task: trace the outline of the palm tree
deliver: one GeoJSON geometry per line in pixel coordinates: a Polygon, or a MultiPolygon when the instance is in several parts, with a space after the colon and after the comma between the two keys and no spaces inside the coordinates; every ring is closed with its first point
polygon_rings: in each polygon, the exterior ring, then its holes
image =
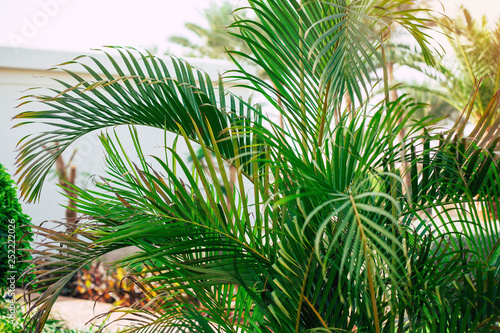
{"type": "MultiPolygon", "coordinates": [[[[24,111],[16,117],[24,124],[42,122],[53,126],[53,130],[29,136],[20,142],[19,169],[23,197],[36,201],[50,166],[71,143],[90,132],[121,125],[129,126],[136,157],[125,150],[117,134],[101,134],[101,142],[107,153],[108,174],[95,190],[72,189],[77,195],[76,210],[88,218],[73,234],[38,228],[47,241],[35,269],[39,285],[31,291],[41,295],[33,302],[25,330],[39,332],[62,288],[82,266],[111,251],[136,245],[138,252],[113,264],[135,268],[134,281],[148,297],[128,310],[114,309],[135,315],[136,321],[128,330],[140,332],[419,332],[486,332],[499,329],[500,294],[498,213],[490,207],[499,203],[498,129],[484,125],[491,119],[483,116],[471,136],[462,135],[468,112],[444,135],[436,134],[432,117],[409,123],[410,116],[424,106],[402,95],[390,102],[386,69],[384,77],[386,97],[381,103],[370,104],[371,77],[376,71],[378,62],[384,63],[385,34],[373,34],[371,29],[378,21],[401,25],[416,38],[429,62],[433,62],[419,10],[398,10],[407,0],[300,1],[296,0],[250,0],[250,8],[259,20],[237,20],[233,25],[252,53],[232,52],[265,69],[271,83],[250,73],[233,57],[239,69],[226,74],[225,80],[244,79],[247,87],[262,94],[285,119],[282,127],[264,116],[258,107],[225,90],[222,78],[215,89],[208,75],[175,58],[167,61],[127,48],[114,48],[124,65],[118,64],[109,52],[107,64],[89,56],[83,66],[95,79],[89,82],[68,71],[78,84],[65,83],[50,96],[32,95],[28,100],[47,104],[47,111],[24,111]],[[149,126],[176,133],[187,145],[195,167],[189,168],[177,153],[175,145],[166,147],[163,156],[145,157],[136,126],[149,126]],[[56,278],[46,278],[45,266],[56,262],[56,278]],[[349,112],[342,103],[345,93],[353,100],[349,112]],[[205,166],[197,160],[197,145],[205,154],[205,166]],[[226,164],[237,170],[234,188],[226,164]],[[406,189],[400,177],[410,173],[411,187],[406,189]],[[225,197],[222,187],[234,189],[225,197]],[[404,127],[404,139],[395,139],[404,127]],[[403,160],[408,162],[408,169],[400,167],[403,160]]],[[[500,101],[497,94],[488,108],[494,115],[500,101]]]]}
{"type": "MultiPolygon", "coordinates": [[[[237,32],[237,30],[228,28],[236,21],[232,14],[236,8],[229,1],[225,1],[221,5],[211,2],[209,6],[203,13],[208,24],[208,29],[194,23],[186,23],[185,27],[196,35],[201,39],[202,43],[198,44],[193,43],[190,39],[182,36],[171,36],[169,40],[190,50],[185,56],[200,57],[208,57],[214,59],[230,59],[226,49],[242,51],[246,53],[250,51],[246,43],[241,39],[231,34],[237,32]]],[[[246,19],[246,16],[242,13],[239,19],[246,19]]]]}

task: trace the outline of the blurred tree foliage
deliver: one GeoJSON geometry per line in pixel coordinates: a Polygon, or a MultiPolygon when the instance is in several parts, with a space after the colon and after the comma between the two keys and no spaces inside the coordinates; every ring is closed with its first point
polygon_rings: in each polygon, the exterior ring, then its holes
{"type": "Polygon", "coordinates": [[[229,59],[226,49],[238,51],[248,54],[251,52],[246,43],[239,38],[230,33],[237,33],[237,28],[230,27],[235,21],[235,14],[242,19],[246,18],[244,12],[233,13],[235,7],[228,0],[220,5],[212,1],[207,9],[205,9],[204,14],[208,28],[194,23],[186,23],[185,27],[196,35],[202,41],[198,43],[193,42],[191,38],[180,36],[172,36],[168,40],[186,48],[189,51],[184,55],[192,57],[207,57],[215,59],[229,59]]]}
{"type": "Polygon", "coordinates": [[[420,83],[409,84],[412,95],[420,97],[420,100],[432,102],[433,107],[428,111],[432,114],[441,115],[453,113],[457,114],[466,107],[471,99],[471,92],[479,85],[477,95],[472,110],[471,121],[475,123],[485,112],[489,103],[500,87],[500,18],[494,25],[490,25],[485,16],[480,20],[474,19],[466,8],[462,7],[460,16],[451,18],[443,17],[435,18],[444,34],[447,35],[452,52],[451,56],[439,59],[433,68],[427,67],[421,54],[413,48],[407,48],[399,57],[398,62],[400,66],[407,66],[416,70],[424,75],[426,79],[420,83]]]}

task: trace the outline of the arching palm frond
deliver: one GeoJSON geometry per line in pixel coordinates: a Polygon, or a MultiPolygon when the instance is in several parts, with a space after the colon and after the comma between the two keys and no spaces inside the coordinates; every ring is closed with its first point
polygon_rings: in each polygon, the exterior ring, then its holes
{"type": "MultiPolygon", "coordinates": [[[[185,62],[172,58],[170,66],[174,68],[174,74],[170,74],[169,66],[161,60],[151,55],[139,54],[129,49],[117,48],[123,64],[119,65],[110,54],[106,53],[111,69],[95,57],[87,56],[93,65],[81,62],[81,66],[95,79],[91,81],[86,81],[70,70],[64,70],[78,82],[73,85],[62,81],[63,90],[53,90],[53,96],[41,96],[29,95],[24,98],[33,98],[28,103],[36,100],[48,105],[53,109],[45,111],[28,111],[18,114],[15,118],[21,120],[16,126],[32,123],[32,119],[46,119],[45,123],[58,129],[24,138],[19,144],[20,153],[18,157],[19,166],[18,173],[23,181],[21,188],[23,196],[32,200],[38,197],[43,182],[49,169],[56,159],[73,142],[86,134],[109,127],[129,124],[149,126],[177,133],[181,126],[190,139],[209,145],[208,125],[219,141],[219,148],[225,159],[233,158],[235,153],[229,140],[223,140],[229,136],[226,130],[230,123],[239,123],[244,115],[251,115],[258,124],[259,112],[246,112],[251,106],[242,101],[237,102],[244,105],[236,111],[226,107],[226,93],[222,84],[218,88],[218,94],[205,74],[195,70],[185,62]],[[116,71],[117,75],[112,75],[111,70],[116,71]],[[104,74],[96,74],[100,69],[104,74]]],[[[242,142],[251,143],[251,139],[241,137],[242,142]]],[[[76,59],[65,64],[78,63],[76,59]]]]}

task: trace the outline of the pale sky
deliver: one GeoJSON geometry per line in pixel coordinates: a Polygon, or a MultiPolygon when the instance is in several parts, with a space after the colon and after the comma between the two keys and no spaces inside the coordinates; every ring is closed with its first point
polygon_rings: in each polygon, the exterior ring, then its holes
{"type": "MultiPolygon", "coordinates": [[[[184,27],[185,22],[201,23],[203,10],[211,0],[120,0],[0,0],[0,46],[77,51],[84,52],[90,48],[100,47],[104,45],[125,45],[150,48],[155,45],[162,50],[169,50],[175,53],[180,53],[180,48],[167,43],[168,36],[175,35],[191,36],[184,27]]],[[[484,12],[492,22],[500,17],[500,0],[441,0],[446,10],[446,14],[452,17],[461,2],[477,17],[481,17],[484,12]]],[[[245,0],[230,0],[236,4],[244,4],[245,0]]],[[[439,0],[434,0],[440,11],[439,0]]],[[[224,0],[214,0],[219,3],[224,0]]]]}
{"type": "Polygon", "coordinates": [[[484,14],[490,22],[497,21],[500,17],[500,0],[430,0],[435,3],[436,9],[440,12],[442,12],[443,5],[445,9],[445,14],[450,17],[454,17],[455,14],[461,5],[467,8],[475,18],[480,19],[484,14]]]}
{"type": "MultiPolygon", "coordinates": [[[[0,0],[0,45],[28,48],[82,51],[106,45],[123,45],[149,47],[156,45],[163,49],[168,48],[166,40],[169,36],[190,34],[184,27],[184,22],[192,22],[199,23],[203,18],[203,9],[209,6],[210,1],[205,0],[51,0],[0,0]]],[[[230,0],[236,4],[245,2],[242,0],[230,0]]],[[[215,0],[217,4],[224,0],[215,0]]]]}

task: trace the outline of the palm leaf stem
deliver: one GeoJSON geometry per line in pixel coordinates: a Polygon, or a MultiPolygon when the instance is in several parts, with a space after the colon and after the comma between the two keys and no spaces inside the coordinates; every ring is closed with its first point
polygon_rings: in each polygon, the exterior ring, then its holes
{"type": "Polygon", "coordinates": [[[318,140],[318,147],[321,147],[323,143],[323,138],[326,124],[327,116],[328,104],[328,100],[329,92],[331,84],[331,79],[327,84],[326,86],[324,99],[323,104],[319,129],[318,140]]]}

